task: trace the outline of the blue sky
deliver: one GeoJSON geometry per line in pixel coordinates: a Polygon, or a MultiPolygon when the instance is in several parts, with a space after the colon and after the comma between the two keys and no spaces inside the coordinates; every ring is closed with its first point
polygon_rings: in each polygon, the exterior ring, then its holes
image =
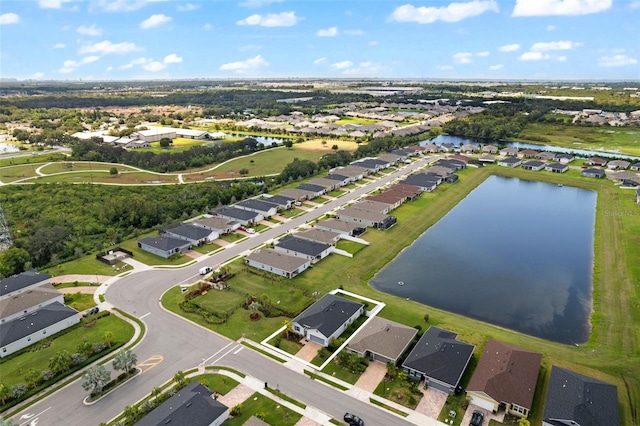
{"type": "Polygon", "coordinates": [[[206,78],[280,78],[285,77],[360,78],[543,79],[640,80],[640,0],[354,0],[251,0],[173,1],[151,0],[53,0],[13,1],[1,0],[0,5],[0,76],[23,79],[96,80],[206,78]]]}

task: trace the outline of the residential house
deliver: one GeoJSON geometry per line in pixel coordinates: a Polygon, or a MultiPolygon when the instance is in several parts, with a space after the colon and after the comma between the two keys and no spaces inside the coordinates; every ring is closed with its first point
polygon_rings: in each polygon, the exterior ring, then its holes
{"type": "Polygon", "coordinates": [[[640,171],[640,162],[638,162],[633,164],[628,168],[633,171],[640,171]]]}
{"type": "Polygon", "coordinates": [[[448,164],[439,163],[436,165],[432,166],[427,169],[427,174],[435,174],[440,176],[443,178],[455,172],[457,169],[456,167],[448,164]]]}
{"type": "Polygon", "coordinates": [[[296,201],[303,201],[308,200],[317,196],[313,192],[301,189],[295,188],[288,188],[281,191],[279,195],[290,198],[292,198],[296,201]]]}
{"type": "Polygon", "coordinates": [[[513,147],[507,147],[500,150],[500,155],[503,156],[509,156],[516,157],[518,154],[518,149],[513,147]]]}
{"type": "Polygon", "coordinates": [[[5,357],[50,336],[76,324],[80,321],[80,315],[77,311],[57,301],[43,306],[26,314],[5,322],[0,325],[0,357],[5,357]]]}
{"type": "Polygon", "coordinates": [[[379,159],[386,162],[390,165],[394,165],[398,164],[398,162],[406,160],[406,155],[404,158],[401,156],[396,154],[390,153],[383,153],[385,154],[381,154],[378,158],[379,159]]]}
{"type": "Polygon", "coordinates": [[[442,143],[440,146],[440,152],[453,152],[457,149],[457,145],[456,145],[452,143],[442,143]]]}
{"type": "Polygon", "coordinates": [[[471,403],[480,407],[496,413],[502,405],[506,412],[515,416],[527,418],[532,407],[542,356],[541,354],[527,350],[492,339],[488,342],[468,385],[466,391],[471,403]]]}
{"type": "Polygon", "coordinates": [[[410,147],[404,147],[406,148],[401,148],[395,149],[391,151],[392,154],[397,155],[401,157],[401,161],[407,160],[409,156],[410,157],[418,154],[418,151],[410,147]]]}
{"type": "Polygon", "coordinates": [[[365,168],[369,170],[369,173],[376,173],[383,169],[384,169],[390,166],[390,163],[387,161],[371,158],[368,158],[360,160],[351,163],[352,166],[357,166],[365,168]]]}
{"type": "Polygon", "coordinates": [[[545,168],[545,163],[540,161],[533,160],[525,162],[521,166],[521,168],[526,170],[539,171],[545,168]]]}
{"type": "Polygon", "coordinates": [[[440,152],[440,149],[437,144],[429,143],[423,146],[424,150],[424,152],[431,153],[435,153],[440,152]]]}
{"type": "Polygon", "coordinates": [[[362,179],[369,174],[369,169],[355,165],[350,165],[348,166],[342,167],[332,170],[331,172],[339,175],[346,176],[350,178],[350,182],[354,182],[362,179]]]}
{"type": "Polygon", "coordinates": [[[452,170],[452,172],[466,168],[466,163],[462,161],[454,159],[440,159],[442,160],[438,160],[436,164],[439,166],[448,168],[452,170]]]}
{"type": "Polygon", "coordinates": [[[185,387],[172,396],[159,406],[143,417],[135,426],[164,426],[168,425],[211,426],[220,426],[229,416],[229,408],[214,398],[214,393],[205,386],[196,381],[192,381],[185,387]]]}
{"type": "Polygon", "coordinates": [[[339,240],[342,234],[337,232],[322,229],[314,228],[316,227],[303,231],[295,233],[296,237],[325,244],[328,244],[334,247],[339,240]]]}
{"type": "Polygon", "coordinates": [[[373,227],[379,229],[388,229],[396,223],[397,219],[396,217],[368,210],[361,209],[353,206],[336,211],[336,216],[338,219],[359,224],[366,227],[373,227]]]}
{"type": "Polygon", "coordinates": [[[372,201],[364,200],[352,205],[354,207],[360,209],[386,214],[391,211],[391,207],[389,204],[372,201]]]}
{"type": "Polygon", "coordinates": [[[575,157],[574,155],[570,154],[562,153],[564,154],[559,154],[555,155],[554,160],[560,163],[561,164],[568,164],[573,161],[574,161],[575,157]]]}
{"type": "Polygon", "coordinates": [[[310,341],[318,343],[325,347],[329,345],[331,341],[339,337],[347,328],[351,324],[364,313],[364,305],[332,294],[327,294],[302,312],[291,321],[291,325],[294,332],[303,336],[310,341]]]}
{"type": "Polygon", "coordinates": [[[161,235],[188,241],[192,246],[196,246],[210,242],[211,242],[219,238],[219,233],[215,231],[191,224],[179,224],[171,228],[166,228],[161,231],[161,235]]]}
{"type": "Polygon", "coordinates": [[[423,191],[423,189],[418,186],[404,183],[396,183],[388,189],[396,192],[401,193],[405,196],[407,201],[410,201],[418,198],[423,191]]]}
{"type": "Polygon", "coordinates": [[[64,296],[61,292],[54,288],[51,283],[47,282],[39,286],[14,295],[12,297],[0,299],[0,323],[3,324],[16,318],[27,315],[36,310],[42,307],[55,302],[64,304],[64,296]]]}
{"type": "Polygon", "coordinates": [[[423,173],[416,173],[408,176],[402,181],[402,183],[418,187],[423,191],[430,192],[436,189],[439,180],[435,178],[434,175],[429,176],[423,173]]]}
{"type": "Polygon", "coordinates": [[[456,160],[464,163],[465,165],[474,160],[472,159],[474,158],[464,155],[460,154],[456,154],[448,157],[448,159],[452,160],[456,160]]]}
{"type": "Polygon", "coordinates": [[[288,197],[281,195],[276,195],[274,196],[264,197],[260,199],[269,203],[275,204],[281,208],[286,209],[290,209],[293,205],[296,200],[294,198],[288,197]]]}
{"type": "Polygon", "coordinates": [[[30,270],[0,280],[0,300],[10,299],[21,293],[29,291],[49,282],[50,276],[49,274],[43,272],[39,272],[35,270],[30,270]]]}
{"type": "Polygon", "coordinates": [[[619,424],[619,412],[617,386],[556,366],[552,366],[546,397],[542,425],[546,426],[565,426],[569,425],[592,426],[607,426],[619,424]]]}
{"type": "Polygon", "coordinates": [[[524,159],[535,158],[535,157],[538,153],[539,152],[529,149],[523,149],[518,152],[517,157],[520,158],[524,159]]]}
{"type": "Polygon", "coordinates": [[[257,249],[245,258],[245,262],[250,266],[282,276],[286,278],[292,278],[303,272],[311,265],[311,260],[304,258],[286,254],[273,249],[257,249]]]}
{"type": "Polygon", "coordinates": [[[418,380],[426,380],[424,385],[449,394],[454,393],[467,366],[474,350],[474,346],[457,340],[457,334],[431,325],[409,354],[402,366],[409,377],[418,380]]]}
{"type": "Polygon", "coordinates": [[[246,210],[232,206],[224,206],[215,210],[214,213],[217,215],[237,222],[244,226],[245,226],[262,221],[265,217],[263,215],[254,211],[246,210]]]}
{"type": "Polygon", "coordinates": [[[498,147],[497,147],[493,145],[484,145],[482,148],[482,153],[487,154],[497,154],[498,152],[498,147]]]}
{"type": "Polygon", "coordinates": [[[216,232],[220,235],[225,234],[232,232],[236,230],[241,226],[239,222],[224,217],[207,215],[207,216],[199,218],[192,222],[194,226],[199,226],[203,228],[211,230],[216,232]]]}
{"type": "Polygon", "coordinates": [[[166,258],[168,258],[178,253],[184,253],[192,248],[192,244],[187,240],[175,238],[164,235],[158,236],[150,236],[137,241],[138,248],[153,254],[166,258]]]}
{"type": "Polygon", "coordinates": [[[384,204],[389,206],[389,211],[394,209],[400,206],[403,202],[407,200],[406,194],[399,191],[388,190],[378,194],[366,197],[365,201],[367,201],[384,204]]]}
{"type": "Polygon", "coordinates": [[[483,163],[494,163],[496,162],[496,158],[492,155],[488,154],[482,154],[479,158],[478,160],[483,163]]]}
{"type": "Polygon", "coordinates": [[[479,147],[473,144],[463,144],[461,147],[461,152],[468,153],[472,153],[478,150],[479,148],[479,147]]]}
{"type": "Polygon", "coordinates": [[[581,172],[581,176],[586,177],[598,178],[602,178],[605,177],[605,171],[601,169],[589,168],[587,169],[583,169],[581,172]]]}
{"type": "Polygon", "coordinates": [[[418,330],[390,320],[375,316],[362,328],[353,337],[347,345],[347,350],[371,361],[380,362],[384,364],[392,363],[396,365],[401,355],[406,351],[416,335],[418,330]]]}
{"type": "Polygon", "coordinates": [[[366,226],[361,226],[353,222],[349,221],[344,221],[336,219],[328,219],[316,223],[315,228],[339,233],[343,235],[354,236],[358,236],[366,232],[366,226]]]}
{"type": "Polygon", "coordinates": [[[545,165],[545,170],[548,171],[555,173],[562,173],[566,172],[569,168],[570,167],[566,164],[555,163],[552,163],[545,165]]]}
{"type": "Polygon", "coordinates": [[[314,178],[308,181],[309,184],[320,186],[326,188],[326,191],[329,192],[334,190],[340,186],[340,182],[336,180],[324,178],[314,178]]]}
{"type": "Polygon", "coordinates": [[[538,159],[542,161],[547,161],[554,160],[555,156],[555,153],[544,151],[543,152],[539,152],[536,156],[536,159],[538,159]]]}
{"type": "Polygon", "coordinates": [[[613,170],[622,169],[626,169],[632,164],[628,161],[622,160],[613,160],[608,162],[607,167],[608,169],[613,170]]]}
{"type": "Polygon", "coordinates": [[[514,168],[522,164],[522,160],[516,157],[506,157],[506,158],[499,160],[498,163],[499,166],[514,168]]]}
{"type": "Polygon", "coordinates": [[[303,190],[308,192],[312,194],[311,199],[322,195],[327,193],[328,191],[327,187],[306,183],[305,184],[301,184],[295,189],[303,190]]]}
{"type": "Polygon", "coordinates": [[[326,175],[325,179],[334,180],[338,182],[339,186],[343,186],[347,185],[351,182],[351,178],[347,176],[334,173],[333,173],[326,175]]]}
{"type": "Polygon", "coordinates": [[[233,205],[237,208],[254,212],[261,214],[264,218],[268,218],[276,214],[279,206],[266,200],[252,199],[246,199],[233,205]]]}
{"type": "Polygon", "coordinates": [[[604,159],[599,157],[592,157],[585,161],[585,165],[592,166],[603,167],[607,164],[607,160],[604,159]]]}
{"type": "Polygon", "coordinates": [[[333,247],[330,245],[294,236],[288,235],[279,240],[279,241],[274,247],[275,250],[294,256],[301,257],[310,260],[312,264],[317,262],[329,255],[333,251],[333,247]]]}

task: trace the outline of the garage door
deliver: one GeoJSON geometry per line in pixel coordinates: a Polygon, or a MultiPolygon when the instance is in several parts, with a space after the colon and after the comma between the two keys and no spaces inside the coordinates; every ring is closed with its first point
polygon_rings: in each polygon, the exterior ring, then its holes
{"type": "Polygon", "coordinates": [[[493,411],[494,407],[493,403],[490,402],[484,399],[472,396],[470,402],[472,404],[480,407],[490,411],[493,411]]]}
{"type": "Polygon", "coordinates": [[[309,340],[320,344],[323,345],[324,345],[324,339],[321,338],[317,336],[313,335],[309,335],[309,340]]]}

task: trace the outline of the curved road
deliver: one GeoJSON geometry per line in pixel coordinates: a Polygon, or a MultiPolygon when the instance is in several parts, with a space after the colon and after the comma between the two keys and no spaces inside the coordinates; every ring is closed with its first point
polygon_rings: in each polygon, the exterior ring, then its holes
{"type": "Polygon", "coordinates": [[[332,387],[311,379],[238,343],[188,321],[163,309],[159,302],[163,292],[178,284],[194,282],[199,279],[198,269],[205,265],[216,267],[230,259],[326,213],[377,188],[427,165],[433,158],[426,157],[352,191],[337,199],[317,207],[302,215],[249,238],[191,266],[180,269],[156,269],[137,272],[122,278],[110,286],[106,293],[108,302],[144,321],[147,328],[145,337],[134,349],[140,364],[153,357],[163,360],[91,406],[82,405],[86,393],[77,381],[17,414],[12,420],[19,426],[84,425],[94,425],[108,421],[121,413],[125,406],[130,405],[143,398],[155,387],[171,379],[176,372],[189,370],[202,364],[230,366],[279,388],[284,393],[339,420],[346,411],[355,412],[369,425],[389,426],[410,424],[406,419],[352,397],[332,387]]]}

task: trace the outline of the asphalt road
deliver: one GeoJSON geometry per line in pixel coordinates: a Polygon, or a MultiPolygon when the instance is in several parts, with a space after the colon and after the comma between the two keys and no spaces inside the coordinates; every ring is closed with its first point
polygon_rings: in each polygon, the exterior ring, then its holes
{"type": "Polygon", "coordinates": [[[14,416],[12,420],[19,426],[97,425],[115,417],[126,407],[145,397],[153,387],[159,386],[174,376],[177,371],[186,371],[201,364],[230,366],[260,380],[276,385],[284,393],[339,420],[346,411],[353,412],[361,416],[367,425],[393,426],[410,424],[407,420],[352,397],[332,387],[308,378],[259,353],[164,310],[159,302],[163,292],[178,284],[195,282],[199,277],[198,270],[203,266],[215,267],[230,259],[326,213],[373,190],[428,164],[430,158],[424,158],[356,189],[338,198],[264,232],[252,235],[249,239],[228,247],[203,261],[191,266],[179,269],[156,269],[138,272],[124,277],[110,286],[105,295],[108,302],[144,321],[147,329],[143,340],[133,349],[139,363],[148,364],[141,374],[89,407],[81,403],[87,392],[82,389],[80,380],[71,384],[14,416]]]}

